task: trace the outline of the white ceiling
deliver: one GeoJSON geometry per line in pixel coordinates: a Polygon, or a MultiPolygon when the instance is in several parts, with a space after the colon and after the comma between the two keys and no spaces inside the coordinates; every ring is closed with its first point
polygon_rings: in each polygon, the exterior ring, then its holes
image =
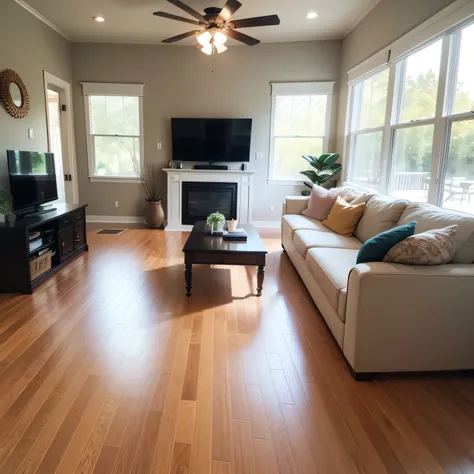
{"type": "MultiPolygon", "coordinates": [[[[72,41],[82,42],[135,43],[159,43],[164,39],[195,29],[193,25],[156,17],[151,14],[159,10],[190,18],[187,14],[164,0],[15,0],[20,4],[25,3],[51,23],[66,37],[72,41]],[[100,25],[91,19],[95,15],[102,15],[106,21],[100,25]]],[[[380,0],[241,0],[242,6],[233,19],[274,14],[278,14],[282,23],[278,26],[251,28],[239,30],[266,42],[300,41],[343,38],[380,0]],[[304,17],[308,11],[316,11],[320,16],[314,20],[309,20],[304,17]]],[[[225,0],[183,0],[190,6],[202,13],[204,8],[211,6],[223,7],[225,0]]],[[[178,44],[193,44],[193,40],[186,40],[178,44]]]]}

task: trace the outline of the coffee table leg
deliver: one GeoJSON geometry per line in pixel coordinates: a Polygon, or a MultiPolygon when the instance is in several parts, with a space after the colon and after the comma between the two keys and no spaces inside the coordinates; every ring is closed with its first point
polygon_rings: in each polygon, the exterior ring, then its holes
{"type": "Polygon", "coordinates": [[[262,295],[263,285],[265,270],[265,266],[263,265],[259,265],[258,267],[257,280],[258,284],[257,291],[257,296],[259,296],[260,297],[262,295]]]}
{"type": "Polygon", "coordinates": [[[186,264],[185,267],[185,271],[186,291],[186,296],[188,296],[188,297],[192,295],[192,264],[186,264]]]}

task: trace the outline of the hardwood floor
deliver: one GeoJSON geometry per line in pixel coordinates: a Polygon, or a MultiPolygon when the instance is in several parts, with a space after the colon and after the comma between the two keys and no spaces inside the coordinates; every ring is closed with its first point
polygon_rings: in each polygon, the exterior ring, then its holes
{"type": "Polygon", "coordinates": [[[186,298],[182,249],[187,234],[131,229],[118,236],[88,234],[91,250],[39,287],[33,296],[0,296],[0,473],[95,473],[304,474],[317,473],[474,473],[474,379],[392,379],[367,383],[353,381],[340,352],[281,247],[278,232],[262,232],[269,254],[262,298],[256,298],[256,268],[195,266],[192,298],[186,298]]]}

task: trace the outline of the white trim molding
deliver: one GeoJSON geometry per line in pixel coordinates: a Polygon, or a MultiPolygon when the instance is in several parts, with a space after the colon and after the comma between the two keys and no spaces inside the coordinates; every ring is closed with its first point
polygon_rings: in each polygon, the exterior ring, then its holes
{"type": "MultiPolygon", "coordinates": [[[[71,88],[71,84],[43,70],[44,89],[45,111],[47,119],[49,114],[47,102],[48,92],[48,86],[51,85],[58,88],[64,92],[65,103],[61,104],[66,106],[66,112],[61,115],[63,134],[67,134],[67,148],[68,166],[65,170],[65,172],[72,175],[72,183],[71,181],[73,203],[79,203],[78,174],[77,169],[74,124],[73,102],[71,88]]],[[[48,137],[48,145],[49,143],[49,136],[48,137]]],[[[48,129],[48,135],[49,133],[49,126],[48,129]]]]}
{"type": "Polygon", "coordinates": [[[81,82],[82,87],[84,96],[118,96],[143,97],[144,84],[129,84],[107,83],[97,83],[81,82]]]}
{"type": "Polygon", "coordinates": [[[24,1],[25,0],[15,0],[15,2],[26,10],[34,16],[53,30],[68,41],[71,41],[71,38],[63,31],[53,23],[24,1]]]}

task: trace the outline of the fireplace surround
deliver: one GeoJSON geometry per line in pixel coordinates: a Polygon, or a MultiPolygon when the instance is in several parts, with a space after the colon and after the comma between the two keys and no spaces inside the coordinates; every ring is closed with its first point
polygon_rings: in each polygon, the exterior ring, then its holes
{"type": "Polygon", "coordinates": [[[254,172],[239,170],[211,170],[177,169],[168,168],[163,170],[167,173],[167,231],[178,230],[190,230],[195,220],[204,220],[209,213],[217,211],[223,212],[226,217],[238,219],[241,224],[251,223],[253,194],[252,186],[254,172]]]}

